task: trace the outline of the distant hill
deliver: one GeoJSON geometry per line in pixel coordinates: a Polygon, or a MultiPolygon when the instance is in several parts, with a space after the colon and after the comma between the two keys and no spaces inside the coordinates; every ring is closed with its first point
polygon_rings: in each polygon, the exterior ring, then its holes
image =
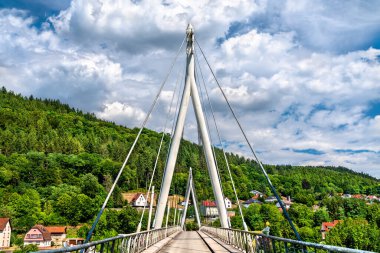
{"type": "MultiPolygon", "coordinates": [[[[0,92],[0,216],[20,217],[31,208],[35,208],[37,215],[29,221],[16,221],[15,225],[22,227],[39,220],[45,221],[50,224],[58,224],[69,220],[71,210],[64,209],[63,203],[81,204],[91,201],[86,210],[78,209],[82,212],[75,222],[86,222],[94,215],[111,183],[118,171],[138,131],[96,118],[95,115],[77,110],[56,100],[42,99],[31,97],[27,98],[2,88],[0,92]],[[32,204],[26,208],[16,206],[22,202],[32,204]]],[[[282,195],[289,195],[301,202],[309,205],[325,196],[340,193],[380,194],[380,181],[366,174],[358,173],[342,167],[305,167],[285,165],[265,165],[274,185],[282,195]]],[[[122,206],[121,192],[146,187],[152,171],[161,136],[161,134],[145,128],[143,133],[122,177],[110,206],[122,206]]],[[[212,198],[212,192],[202,151],[196,144],[183,140],[181,146],[171,192],[183,194],[185,190],[188,168],[193,167],[197,196],[200,199],[212,198]]],[[[264,177],[254,161],[229,153],[228,158],[238,190],[239,199],[251,198],[249,191],[258,190],[268,195],[271,194],[264,177]]],[[[221,151],[217,149],[216,152],[225,194],[234,200],[231,186],[221,151]]],[[[155,187],[159,189],[163,172],[169,138],[166,136],[163,150],[158,165],[158,174],[155,179],[155,187]]]]}

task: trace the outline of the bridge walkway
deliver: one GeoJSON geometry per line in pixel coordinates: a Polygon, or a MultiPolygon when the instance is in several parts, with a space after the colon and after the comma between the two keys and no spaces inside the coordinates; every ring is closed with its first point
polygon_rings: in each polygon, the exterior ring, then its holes
{"type": "Polygon", "coordinates": [[[162,253],[180,253],[195,252],[204,253],[215,252],[219,253],[232,252],[236,253],[241,251],[238,250],[205,233],[198,231],[184,231],[175,236],[174,238],[157,252],[162,253]]]}

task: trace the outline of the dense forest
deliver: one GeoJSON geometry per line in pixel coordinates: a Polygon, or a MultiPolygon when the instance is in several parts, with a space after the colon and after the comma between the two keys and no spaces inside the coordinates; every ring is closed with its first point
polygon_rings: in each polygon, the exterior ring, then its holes
{"type": "MultiPolygon", "coordinates": [[[[90,223],[101,205],[139,129],[132,129],[97,119],[95,115],[77,110],[56,100],[40,99],[32,97],[27,98],[2,88],[0,92],[0,217],[10,217],[16,232],[23,233],[36,223],[48,224],[73,225],[90,223]]],[[[366,238],[380,238],[380,204],[367,205],[364,200],[354,199],[343,199],[338,195],[343,193],[358,194],[380,194],[380,181],[368,175],[354,172],[343,167],[307,167],[284,165],[264,165],[272,182],[282,196],[291,196],[295,203],[289,211],[305,240],[321,242],[319,230],[322,221],[340,219],[346,221],[336,226],[341,228],[332,230],[325,242],[337,245],[356,247],[373,250],[380,250],[380,246],[348,238],[344,240],[343,231],[349,238],[350,230],[359,227],[368,233],[366,238]],[[314,212],[311,207],[318,204],[321,208],[314,212]]],[[[121,207],[125,205],[121,197],[122,192],[133,190],[146,189],[149,177],[151,176],[162,134],[144,128],[143,133],[119,182],[108,207],[121,207]]],[[[186,140],[182,140],[171,191],[172,194],[184,194],[188,169],[192,166],[198,200],[212,198],[211,185],[209,181],[201,147],[186,140]]],[[[254,161],[228,152],[227,156],[237,188],[239,199],[245,200],[251,197],[250,190],[258,190],[267,195],[272,195],[265,178],[254,161]]],[[[261,230],[267,220],[271,223],[271,234],[294,237],[283,217],[274,204],[251,205],[245,212],[246,220],[251,230],[261,230]]],[[[106,214],[97,230],[96,238],[109,235],[134,231],[137,225],[137,211],[129,207],[117,212],[109,210],[106,214]]],[[[233,192],[221,150],[215,149],[224,193],[233,200],[233,192]]],[[[156,188],[160,187],[170,136],[165,135],[163,148],[158,165],[158,172],[153,181],[156,188]]],[[[235,227],[242,227],[238,216],[233,218],[232,223],[235,227]]]]}

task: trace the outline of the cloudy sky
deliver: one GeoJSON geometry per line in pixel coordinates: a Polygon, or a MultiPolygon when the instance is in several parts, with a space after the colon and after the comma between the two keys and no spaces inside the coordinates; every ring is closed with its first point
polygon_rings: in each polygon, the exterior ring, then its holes
{"type": "MultiPolygon", "coordinates": [[[[105,119],[130,127],[139,126],[156,94],[184,37],[187,23],[191,22],[196,30],[196,36],[250,139],[263,162],[273,164],[314,165],[327,165],[344,166],[380,178],[380,1],[340,1],[336,0],[316,1],[292,1],[258,0],[215,1],[73,0],[0,0],[0,85],[26,96],[31,95],[46,98],[55,98],[105,119]]],[[[249,156],[246,146],[200,54],[198,54],[199,62],[216,116],[223,140],[228,150],[249,156]]],[[[148,126],[161,132],[167,114],[170,110],[170,102],[177,79],[183,81],[185,51],[181,53],[148,126]]],[[[197,134],[191,109],[184,136],[195,141],[197,134]]],[[[198,70],[198,82],[202,83],[198,70]]],[[[215,134],[211,134],[216,145],[215,134]]]]}

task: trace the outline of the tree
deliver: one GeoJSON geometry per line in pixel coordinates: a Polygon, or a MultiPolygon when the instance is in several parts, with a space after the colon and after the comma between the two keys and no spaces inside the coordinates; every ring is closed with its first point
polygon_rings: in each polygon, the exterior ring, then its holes
{"type": "Polygon", "coordinates": [[[311,209],[305,205],[301,204],[296,204],[295,202],[290,208],[288,212],[293,221],[299,226],[302,227],[312,227],[313,223],[314,225],[313,218],[313,213],[311,209]]]}
{"type": "Polygon", "coordinates": [[[103,186],[100,184],[99,184],[98,180],[93,174],[89,173],[86,174],[81,176],[80,179],[80,186],[82,193],[83,193],[92,198],[96,197],[98,195],[104,195],[105,193],[103,186]]]}
{"type": "Polygon", "coordinates": [[[349,218],[341,223],[337,225],[327,233],[326,239],[326,243],[328,244],[347,247],[357,249],[373,251],[380,251],[380,241],[378,240],[380,237],[380,230],[376,227],[371,226],[366,220],[362,219],[355,219],[349,218]]]}
{"type": "Polygon", "coordinates": [[[30,244],[28,245],[24,245],[20,246],[20,249],[19,250],[15,250],[14,253],[22,253],[35,252],[39,251],[38,246],[34,244],[30,244]]]}
{"type": "Polygon", "coordinates": [[[314,212],[314,218],[313,216],[314,226],[321,226],[322,222],[332,221],[331,220],[331,219],[327,210],[327,209],[322,207],[314,212]]]}

